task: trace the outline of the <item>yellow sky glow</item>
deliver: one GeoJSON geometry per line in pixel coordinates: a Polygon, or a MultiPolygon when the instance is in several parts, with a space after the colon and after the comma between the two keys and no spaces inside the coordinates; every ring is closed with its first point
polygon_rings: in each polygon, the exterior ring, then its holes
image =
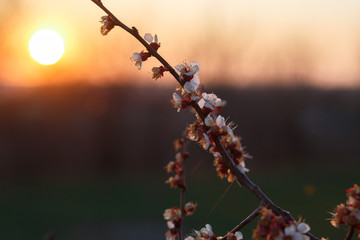
{"type": "MultiPolygon", "coordinates": [[[[137,27],[142,34],[148,32],[158,34],[161,45],[159,51],[173,66],[185,61],[199,61],[201,65],[200,76],[203,83],[220,80],[239,86],[249,86],[265,84],[280,84],[284,85],[304,83],[320,87],[360,87],[360,81],[360,1],[356,0],[343,1],[327,0],[312,1],[308,0],[212,0],[182,1],[181,3],[162,0],[106,1],[102,1],[126,24],[137,27]]],[[[159,64],[154,60],[145,61],[143,71],[138,71],[129,59],[133,52],[143,50],[143,47],[125,32],[118,29],[112,30],[107,37],[101,36],[99,18],[105,14],[90,1],[72,1],[18,0],[13,3],[1,3],[0,18],[3,43],[0,49],[0,66],[2,70],[0,74],[0,84],[29,86],[77,81],[87,81],[97,83],[124,81],[136,79],[138,83],[151,82],[150,75],[151,68],[159,64]],[[42,28],[50,28],[60,33],[64,39],[66,51],[60,62],[50,66],[41,66],[30,57],[27,49],[28,41],[33,33],[42,28]],[[17,24],[20,20],[27,24],[17,24]]],[[[169,77],[158,81],[160,85],[175,84],[169,77]]]]}

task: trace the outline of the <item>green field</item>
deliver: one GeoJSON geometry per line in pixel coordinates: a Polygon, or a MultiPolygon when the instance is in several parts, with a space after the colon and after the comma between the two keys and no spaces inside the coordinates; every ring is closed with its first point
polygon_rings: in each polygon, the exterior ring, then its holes
{"type": "MultiPolygon", "coordinates": [[[[33,240],[42,239],[49,230],[54,231],[58,240],[67,240],[84,239],[88,240],[139,239],[163,239],[166,226],[162,218],[163,210],[176,204],[178,200],[178,192],[174,190],[169,190],[167,185],[163,184],[165,174],[145,175],[136,176],[132,175],[98,179],[86,178],[67,180],[25,181],[9,184],[2,184],[0,201],[1,207],[0,239],[22,239],[33,240]]],[[[360,177],[356,168],[352,171],[329,170],[320,172],[316,170],[298,171],[288,170],[264,173],[249,173],[250,176],[275,203],[291,212],[295,218],[303,216],[312,228],[312,232],[317,236],[326,236],[332,239],[343,239],[346,229],[335,230],[326,219],[330,217],[328,213],[339,203],[345,201],[345,189],[360,181],[360,177]],[[304,186],[316,190],[310,195],[305,193],[304,186]]],[[[213,227],[214,232],[221,235],[232,228],[257,207],[258,201],[244,188],[240,188],[237,184],[233,184],[223,198],[220,198],[229,185],[226,181],[221,181],[213,175],[188,174],[187,180],[189,188],[186,198],[197,202],[199,206],[196,213],[185,220],[185,229],[188,233],[192,228],[199,229],[206,223],[210,223],[213,227]]],[[[253,224],[244,228],[245,239],[251,239],[253,224]]]]}

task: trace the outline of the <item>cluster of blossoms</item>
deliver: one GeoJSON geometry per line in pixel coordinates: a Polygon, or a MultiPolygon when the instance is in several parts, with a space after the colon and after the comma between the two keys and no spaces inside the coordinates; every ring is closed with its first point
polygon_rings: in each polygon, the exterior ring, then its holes
{"type": "MultiPolygon", "coordinates": [[[[220,137],[221,142],[226,150],[231,154],[234,160],[234,164],[238,167],[240,171],[244,173],[248,171],[245,165],[244,158],[251,158],[246,152],[241,144],[240,137],[234,135],[232,128],[232,123],[226,124],[225,118],[220,115],[216,116],[222,109],[224,102],[213,93],[201,92],[199,88],[200,84],[200,79],[198,75],[201,65],[197,62],[193,62],[187,63],[185,62],[174,67],[179,75],[179,79],[181,83],[177,89],[180,93],[174,92],[172,98],[172,103],[177,110],[185,109],[194,102],[198,104],[201,109],[207,116],[203,122],[197,114],[197,120],[187,128],[189,139],[196,141],[206,150],[210,150],[214,157],[214,163],[219,177],[228,179],[231,182],[237,178],[232,174],[222,158],[220,153],[216,147],[213,140],[214,137],[220,137]]],[[[131,58],[140,71],[144,61],[151,57],[150,53],[146,51],[142,51],[139,53],[135,52],[131,58]]],[[[157,35],[153,36],[148,33],[143,37],[156,52],[160,46],[157,35]]],[[[166,67],[161,66],[152,68],[152,77],[156,80],[162,77],[165,71],[170,71],[166,67]]],[[[173,187],[181,187],[182,181],[180,174],[176,174],[174,177],[170,177],[167,182],[173,187]]],[[[170,162],[167,167],[168,171],[174,167],[173,171],[180,172],[179,165],[174,165],[170,162]]],[[[110,21],[108,16],[104,21],[104,26],[107,30],[107,23],[110,21]]]]}
{"type": "MultiPolygon", "coordinates": [[[[135,67],[136,65],[140,71],[142,67],[142,63],[152,56],[149,52],[142,50],[144,51],[139,52],[135,52],[130,59],[135,62],[135,67]]],[[[147,33],[144,35],[144,39],[149,43],[150,47],[156,51],[160,48],[160,43],[158,42],[158,38],[156,34],[155,34],[154,38],[151,33],[147,33]]],[[[156,79],[162,77],[164,72],[169,70],[168,69],[162,66],[158,68],[156,67],[152,68],[153,74],[153,78],[156,79]]]]}
{"type": "Polygon", "coordinates": [[[231,182],[237,179],[231,172],[222,156],[213,141],[215,137],[219,137],[221,142],[224,147],[233,158],[235,164],[243,174],[249,170],[245,166],[245,158],[251,158],[251,156],[247,153],[242,145],[239,137],[234,135],[232,128],[232,123],[226,124],[225,118],[220,115],[216,116],[212,113],[219,105],[222,99],[216,98],[212,101],[203,100],[205,96],[211,95],[205,93],[199,102],[200,108],[203,104],[203,110],[210,112],[204,120],[204,123],[199,119],[194,123],[188,126],[188,134],[190,139],[194,141],[198,141],[203,148],[210,151],[214,158],[214,165],[220,178],[226,178],[230,182],[231,182]],[[209,106],[205,105],[209,103],[209,106]]]}
{"type": "Polygon", "coordinates": [[[217,115],[222,109],[224,105],[224,101],[212,93],[200,92],[199,88],[200,82],[198,74],[200,68],[200,64],[196,62],[191,62],[190,64],[184,63],[175,67],[183,83],[183,87],[178,87],[177,90],[181,90],[180,96],[177,92],[173,93],[173,97],[172,102],[175,108],[179,109],[185,109],[194,102],[198,104],[202,111],[207,117],[203,120],[197,115],[197,120],[187,127],[188,138],[193,141],[197,141],[205,150],[209,150],[214,156],[214,165],[218,173],[221,178],[226,178],[231,182],[235,180],[236,178],[230,171],[220,153],[214,143],[214,138],[219,137],[224,147],[232,156],[234,160],[234,164],[238,167],[240,171],[244,173],[248,171],[248,170],[245,166],[244,158],[250,158],[242,146],[239,137],[234,135],[231,122],[227,124],[225,119],[222,115],[217,115]]]}
{"type": "Polygon", "coordinates": [[[346,202],[346,206],[345,204],[341,204],[337,206],[334,210],[334,213],[332,213],[332,218],[331,223],[334,227],[338,227],[341,225],[345,225],[356,228],[358,232],[358,238],[360,238],[360,188],[359,186],[355,184],[354,187],[350,188],[346,190],[346,194],[348,198],[346,202]]]}
{"type": "MultiPolygon", "coordinates": [[[[174,146],[176,153],[175,157],[175,161],[171,161],[167,164],[165,168],[168,174],[169,173],[175,172],[175,175],[170,177],[166,182],[170,185],[171,188],[179,188],[183,193],[186,189],[183,173],[184,163],[185,159],[189,156],[189,153],[185,151],[185,138],[181,138],[174,141],[174,146]]],[[[177,235],[179,235],[179,231],[182,225],[183,215],[189,216],[193,214],[198,204],[192,202],[188,202],[182,206],[182,211],[179,207],[174,207],[170,209],[166,209],[163,215],[165,220],[167,221],[168,230],[165,235],[167,240],[175,240],[177,235]]]]}
{"type": "Polygon", "coordinates": [[[166,183],[170,184],[171,189],[172,188],[177,188],[181,189],[186,190],[186,187],[184,182],[183,173],[183,167],[185,159],[189,156],[189,153],[185,151],[184,152],[185,140],[184,138],[181,138],[174,141],[174,147],[176,152],[175,157],[175,161],[169,161],[165,168],[168,174],[169,173],[175,172],[175,175],[170,177],[166,182],[166,183]]]}
{"type": "Polygon", "coordinates": [[[305,235],[310,229],[310,228],[306,223],[302,222],[285,221],[285,219],[281,216],[276,216],[270,209],[264,208],[261,211],[262,215],[256,228],[253,232],[253,239],[258,240],[264,239],[271,240],[306,240],[311,239],[305,235]]]}
{"type": "Polygon", "coordinates": [[[210,224],[206,224],[205,227],[200,230],[201,231],[195,230],[192,235],[185,238],[185,240],[214,240],[218,239],[233,240],[242,240],[243,238],[243,236],[241,232],[229,233],[224,237],[226,238],[220,237],[216,237],[212,230],[212,228],[210,224]]]}
{"type": "Polygon", "coordinates": [[[200,79],[197,73],[200,68],[200,64],[197,62],[190,62],[190,64],[185,63],[175,66],[176,71],[179,75],[180,80],[183,84],[183,86],[179,86],[176,90],[181,91],[180,95],[174,91],[172,102],[175,108],[177,108],[179,112],[181,108],[182,109],[186,109],[189,105],[190,106],[192,102],[200,99],[200,91],[199,93],[200,79]]]}

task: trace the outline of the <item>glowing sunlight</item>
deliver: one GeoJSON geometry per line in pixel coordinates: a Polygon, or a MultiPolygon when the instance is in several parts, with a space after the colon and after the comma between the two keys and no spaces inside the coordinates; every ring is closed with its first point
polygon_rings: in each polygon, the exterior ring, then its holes
{"type": "Polygon", "coordinates": [[[50,65],[55,63],[59,61],[63,54],[65,49],[63,40],[61,36],[56,32],[52,30],[48,29],[44,29],[38,31],[34,33],[29,42],[29,51],[32,58],[39,63],[45,65],[50,65]]]}

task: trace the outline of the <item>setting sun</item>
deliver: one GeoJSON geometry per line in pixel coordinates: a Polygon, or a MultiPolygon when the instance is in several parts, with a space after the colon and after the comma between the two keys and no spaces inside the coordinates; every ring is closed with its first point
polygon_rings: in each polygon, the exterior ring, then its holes
{"type": "Polygon", "coordinates": [[[33,34],[29,42],[29,49],[31,57],[36,61],[41,64],[46,65],[50,65],[55,63],[61,58],[63,54],[65,49],[63,40],[61,36],[56,32],[52,30],[48,29],[43,29],[45,30],[40,30],[33,34]]]}

